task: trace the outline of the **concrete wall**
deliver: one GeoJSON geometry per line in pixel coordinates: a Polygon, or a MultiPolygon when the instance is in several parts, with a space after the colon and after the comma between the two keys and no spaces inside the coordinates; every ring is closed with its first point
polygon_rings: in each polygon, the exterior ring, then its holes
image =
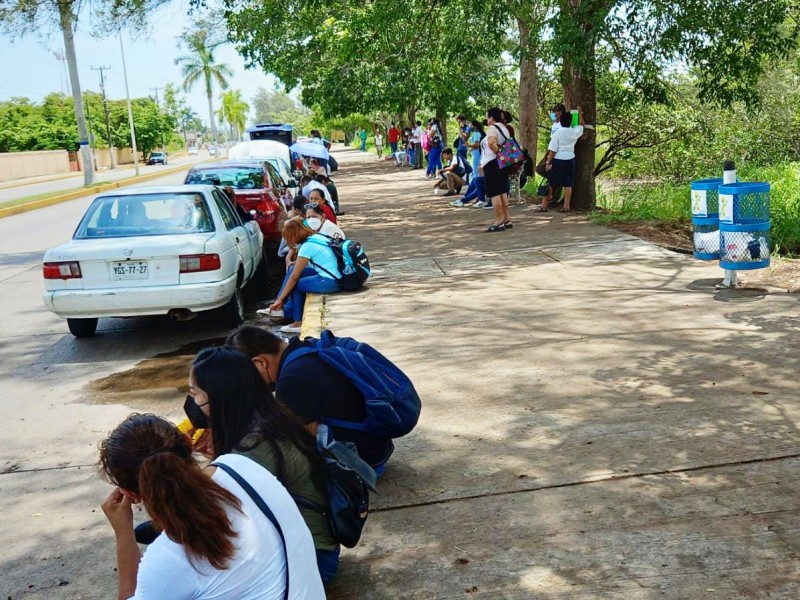
{"type": "Polygon", "coordinates": [[[36,176],[65,173],[70,173],[70,164],[67,150],[54,150],[50,151],[20,152],[0,153],[0,181],[4,181],[36,176]]]}
{"type": "MultiPolygon", "coordinates": [[[[93,150],[95,158],[96,169],[105,169],[110,168],[110,157],[108,148],[98,148],[93,150]]],[[[115,148],[116,164],[119,165],[133,164],[133,153],[131,148],[115,148]]]]}

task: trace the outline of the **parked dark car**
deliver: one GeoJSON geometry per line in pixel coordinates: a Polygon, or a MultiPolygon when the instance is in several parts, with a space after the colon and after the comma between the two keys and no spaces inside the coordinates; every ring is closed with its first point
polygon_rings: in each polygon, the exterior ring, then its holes
{"type": "Polygon", "coordinates": [[[153,165],[158,164],[167,165],[167,154],[164,152],[151,152],[146,162],[147,165],[153,165]]]}
{"type": "Polygon", "coordinates": [[[202,164],[195,166],[188,172],[184,183],[213,185],[232,188],[237,202],[246,212],[253,214],[263,233],[265,247],[278,247],[282,234],[282,222],[287,216],[281,200],[281,195],[285,186],[277,172],[271,164],[263,162],[243,161],[231,161],[202,164]]]}

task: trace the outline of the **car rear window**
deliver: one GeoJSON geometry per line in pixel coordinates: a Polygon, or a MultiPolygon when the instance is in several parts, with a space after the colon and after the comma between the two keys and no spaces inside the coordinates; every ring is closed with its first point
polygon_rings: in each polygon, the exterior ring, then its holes
{"type": "Polygon", "coordinates": [[[203,194],[195,193],[154,193],[150,194],[100,197],[93,202],[74,234],[73,239],[87,239],[205,233],[214,231],[213,220],[203,194]]]}
{"type": "Polygon", "coordinates": [[[249,167],[245,166],[235,167],[223,167],[193,170],[188,174],[185,184],[206,184],[222,186],[230,186],[236,189],[264,189],[264,177],[262,167],[258,166],[249,167]]]}

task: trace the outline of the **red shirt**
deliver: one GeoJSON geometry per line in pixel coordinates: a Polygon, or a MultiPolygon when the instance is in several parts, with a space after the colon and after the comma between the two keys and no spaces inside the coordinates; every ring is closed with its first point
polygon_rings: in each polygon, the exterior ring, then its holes
{"type": "Polygon", "coordinates": [[[328,220],[332,221],[335,225],[337,222],[336,216],[332,208],[328,204],[324,204],[322,207],[323,212],[328,220]]]}
{"type": "Polygon", "coordinates": [[[395,127],[393,127],[388,130],[388,143],[397,143],[399,139],[400,135],[400,130],[395,127]]]}

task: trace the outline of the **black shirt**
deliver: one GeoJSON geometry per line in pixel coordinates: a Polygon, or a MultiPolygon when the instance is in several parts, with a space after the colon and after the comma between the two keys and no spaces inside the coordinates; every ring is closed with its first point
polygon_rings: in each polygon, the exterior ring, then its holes
{"type": "MultiPolygon", "coordinates": [[[[281,358],[276,385],[276,397],[286,404],[305,423],[320,422],[327,418],[338,419],[360,423],[366,418],[364,396],[351,381],[334,368],[326,363],[316,354],[310,354],[296,358],[284,367],[287,357],[304,344],[296,337],[291,340],[281,358]]],[[[334,438],[339,441],[349,441],[355,443],[360,456],[364,461],[373,466],[379,465],[388,459],[394,448],[392,441],[376,437],[372,433],[331,426],[334,438]]]]}

